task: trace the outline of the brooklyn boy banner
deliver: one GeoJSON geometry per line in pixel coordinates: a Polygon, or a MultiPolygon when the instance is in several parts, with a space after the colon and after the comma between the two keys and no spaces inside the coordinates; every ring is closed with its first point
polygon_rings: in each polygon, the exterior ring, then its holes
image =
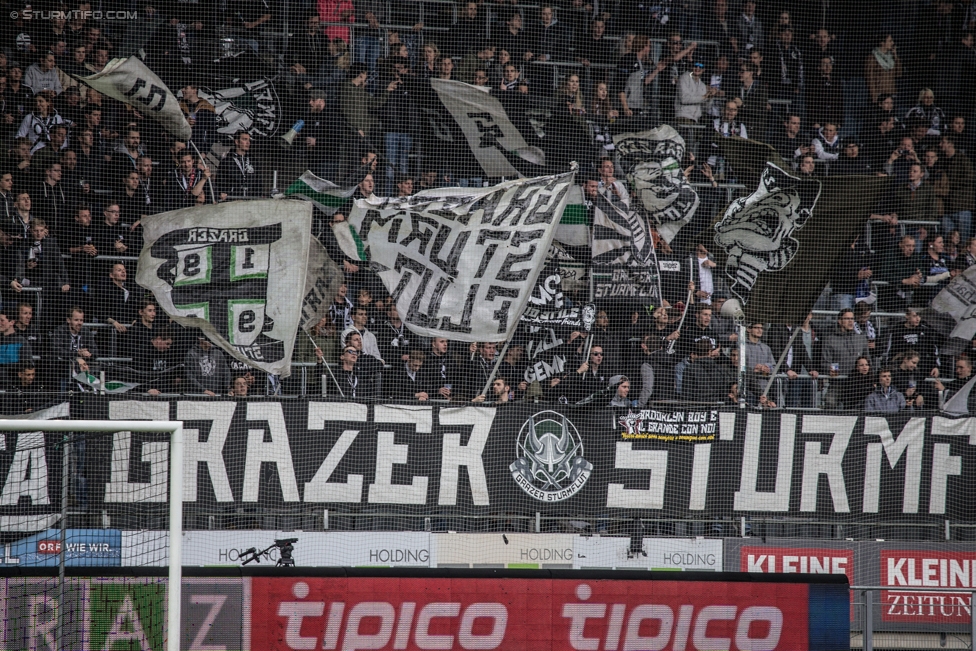
{"type": "MultiPolygon", "coordinates": [[[[730,517],[761,515],[835,521],[973,523],[976,514],[971,488],[976,474],[975,420],[965,419],[745,412],[735,409],[658,411],[556,409],[530,404],[501,408],[411,405],[371,405],[300,400],[137,400],[86,395],[71,402],[71,418],[130,420],[183,420],[185,444],[184,496],[188,519],[196,508],[207,514],[215,508],[240,507],[272,513],[306,504],[339,513],[377,507],[411,515],[575,514],[581,519],[608,517],[730,517]]],[[[88,437],[84,463],[88,508],[97,514],[110,499],[114,509],[140,511],[143,494],[167,495],[165,472],[149,472],[150,461],[166,453],[167,443],[157,435],[120,432],[88,437]]],[[[60,435],[6,433],[0,440],[0,516],[56,517],[60,512],[60,435]]]]}

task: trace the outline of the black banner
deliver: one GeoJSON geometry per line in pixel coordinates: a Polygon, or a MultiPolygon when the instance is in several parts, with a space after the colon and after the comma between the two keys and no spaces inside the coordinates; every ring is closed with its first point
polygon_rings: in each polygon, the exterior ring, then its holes
{"type": "MultiPolygon", "coordinates": [[[[408,514],[423,513],[481,515],[512,513],[576,516],[719,517],[762,514],[839,521],[930,521],[973,522],[976,514],[971,488],[976,470],[976,423],[971,419],[889,417],[726,410],[635,411],[552,409],[526,403],[498,409],[413,405],[370,405],[299,400],[120,400],[88,396],[71,403],[72,419],[183,420],[186,438],[184,495],[188,506],[269,509],[316,504],[338,511],[379,506],[408,514]]],[[[167,446],[158,434],[89,434],[83,458],[85,494],[75,499],[94,511],[106,503],[123,510],[165,489],[167,446]]],[[[3,517],[59,511],[60,435],[50,434],[43,452],[37,446],[43,435],[7,433],[0,454],[3,517]]]]}

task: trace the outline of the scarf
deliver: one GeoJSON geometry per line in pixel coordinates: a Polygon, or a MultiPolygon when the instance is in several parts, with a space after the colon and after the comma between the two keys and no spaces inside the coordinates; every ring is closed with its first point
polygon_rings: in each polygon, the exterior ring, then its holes
{"type": "Polygon", "coordinates": [[[873,50],[873,54],[877,62],[882,69],[888,71],[892,70],[895,66],[895,59],[892,53],[883,53],[879,47],[873,50]]]}

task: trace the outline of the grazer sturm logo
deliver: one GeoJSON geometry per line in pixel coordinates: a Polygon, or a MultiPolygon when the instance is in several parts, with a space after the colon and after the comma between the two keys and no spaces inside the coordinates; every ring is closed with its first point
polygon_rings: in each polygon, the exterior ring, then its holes
{"type": "Polygon", "coordinates": [[[574,425],[563,415],[553,411],[543,411],[533,415],[523,424],[516,442],[516,461],[509,466],[513,478],[520,488],[535,499],[545,502],[557,502],[570,498],[582,489],[592,473],[593,465],[585,460],[582,439],[574,425]]]}

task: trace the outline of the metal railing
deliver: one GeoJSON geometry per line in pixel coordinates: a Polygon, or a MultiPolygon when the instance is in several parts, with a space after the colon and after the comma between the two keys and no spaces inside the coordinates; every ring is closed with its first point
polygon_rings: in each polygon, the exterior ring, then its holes
{"type": "MultiPolygon", "coordinates": [[[[865,651],[875,651],[875,615],[874,592],[896,592],[902,594],[927,593],[937,595],[956,594],[969,595],[970,603],[968,607],[962,604],[939,604],[939,608],[967,612],[970,616],[969,644],[967,648],[972,649],[976,648],[976,616],[973,616],[972,608],[976,603],[976,587],[964,587],[960,588],[919,586],[876,586],[851,585],[850,590],[863,596],[863,600],[854,603],[862,615],[861,646],[865,651]]],[[[903,638],[902,643],[898,643],[898,648],[937,648],[946,646],[944,640],[932,645],[920,644],[918,640],[903,639],[914,633],[891,633],[891,635],[903,638]]],[[[852,643],[853,639],[854,628],[852,629],[852,643]]]]}

